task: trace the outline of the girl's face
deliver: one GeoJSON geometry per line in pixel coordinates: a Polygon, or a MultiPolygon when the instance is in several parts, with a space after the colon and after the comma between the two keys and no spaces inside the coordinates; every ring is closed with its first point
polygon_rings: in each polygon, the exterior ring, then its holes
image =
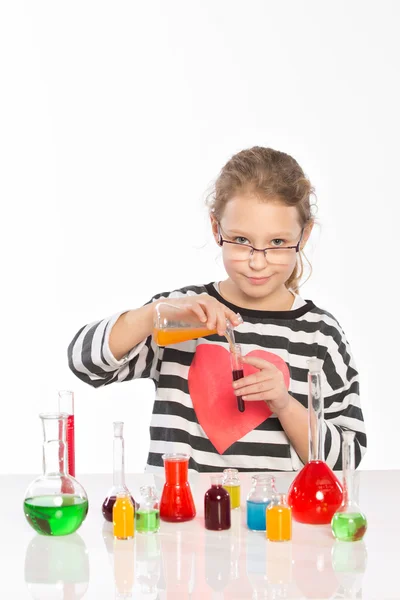
{"type": "MultiPolygon", "coordinates": [[[[263,201],[254,196],[244,195],[236,195],[226,205],[219,223],[222,238],[227,240],[250,245],[258,249],[279,246],[296,246],[300,239],[302,230],[296,207],[287,206],[276,200],[263,201]]],[[[294,250],[285,257],[285,264],[277,264],[273,261],[268,262],[268,253],[256,252],[246,260],[239,260],[235,257],[230,257],[232,246],[224,243],[222,253],[225,268],[230,280],[231,289],[240,298],[246,301],[260,302],[268,296],[286,292],[285,284],[296,266],[297,254],[294,250]]],[[[301,246],[303,247],[311,231],[311,226],[304,231],[301,246]]],[[[213,230],[216,241],[218,241],[218,223],[212,218],[213,230]]]]}

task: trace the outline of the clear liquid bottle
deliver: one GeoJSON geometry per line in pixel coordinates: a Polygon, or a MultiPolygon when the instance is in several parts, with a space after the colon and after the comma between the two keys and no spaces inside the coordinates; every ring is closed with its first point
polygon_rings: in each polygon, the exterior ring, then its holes
{"type": "Polygon", "coordinates": [[[159,500],[154,486],[142,486],[140,489],[140,497],[135,514],[136,522],[136,531],[140,533],[155,533],[159,530],[160,522],[159,500]]]}
{"type": "Polygon", "coordinates": [[[68,415],[60,413],[44,413],[39,415],[42,421],[44,438],[43,449],[43,475],[36,479],[29,485],[25,495],[24,506],[25,517],[34,530],[43,535],[58,536],[70,534],[78,529],[86,517],[88,510],[88,501],[86,493],[82,486],[66,471],[66,426],[68,415]]]}
{"type": "Polygon", "coordinates": [[[102,513],[105,519],[110,522],[113,522],[113,508],[118,494],[123,495],[129,495],[134,505],[134,500],[127,487],[125,481],[125,467],[124,460],[125,452],[123,432],[124,422],[118,421],[113,423],[114,430],[113,451],[113,485],[110,489],[102,505],[102,513]]]}
{"type": "Polygon", "coordinates": [[[309,461],[296,476],[289,489],[288,502],[292,510],[292,516],[298,522],[310,524],[330,524],[333,515],[341,504],[342,500],[342,485],[324,460],[323,409],[323,401],[321,383],[321,368],[319,359],[310,359],[308,363],[309,367],[308,379],[309,387],[308,400],[309,434],[309,461]]]}
{"type": "Polygon", "coordinates": [[[166,481],[162,492],[160,504],[160,518],[165,521],[174,522],[188,521],[194,518],[196,514],[194,502],[188,479],[188,470],[189,456],[186,454],[171,454],[163,454],[166,481]]]}
{"type": "Polygon", "coordinates": [[[358,541],[363,538],[367,528],[367,519],[358,506],[356,499],[354,480],[355,470],[355,455],[354,444],[355,432],[351,431],[343,431],[342,451],[343,461],[343,502],[339,508],[333,516],[331,524],[333,535],[340,541],[358,541]]]}
{"type": "Polygon", "coordinates": [[[238,469],[228,468],[223,470],[223,486],[228,492],[230,496],[230,502],[231,510],[235,509],[240,508],[240,482],[238,469]]]}
{"type": "Polygon", "coordinates": [[[292,536],[292,522],[291,509],[287,503],[287,498],[286,494],[276,494],[268,506],[266,512],[266,536],[269,541],[290,541],[292,536]]]}
{"type": "Polygon", "coordinates": [[[230,529],[231,525],[231,516],[230,512],[231,508],[230,503],[230,496],[228,491],[222,486],[223,480],[222,475],[211,475],[211,486],[205,494],[204,501],[204,507],[205,527],[210,530],[217,531],[230,529]]]}
{"type": "MultiPolygon", "coordinates": [[[[200,321],[198,316],[183,306],[174,305],[166,302],[160,302],[155,305],[154,312],[153,337],[156,343],[160,346],[165,346],[199,338],[217,334],[217,329],[209,329],[205,323],[200,321]]],[[[226,336],[231,347],[234,343],[234,339],[233,328],[228,320],[226,322],[226,336]]],[[[239,320],[242,322],[240,315],[238,315],[239,320]]]]}
{"type": "Polygon", "coordinates": [[[247,526],[250,530],[257,531],[266,531],[266,510],[276,492],[275,485],[275,481],[274,477],[263,473],[257,474],[252,477],[252,487],[247,497],[247,526]]]}

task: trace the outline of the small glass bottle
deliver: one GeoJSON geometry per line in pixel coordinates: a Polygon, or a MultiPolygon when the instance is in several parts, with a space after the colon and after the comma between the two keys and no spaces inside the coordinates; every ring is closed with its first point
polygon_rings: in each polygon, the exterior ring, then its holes
{"type": "Polygon", "coordinates": [[[121,540],[126,540],[134,537],[134,515],[135,509],[129,493],[121,492],[116,494],[117,496],[113,506],[113,530],[114,538],[121,540]]]}
{"type": "Polygon", "coordinates": [[[223,470],[223,486],[228,492],[230,496],[230,501],[231,509],[233,510],[240,507],[240,481],[239,476],[238,469],[228,468],[223,470]]]}
{"type": "Polygon", "coordinates": [[[39,415],[42,421],[44,438],[43,449],[43,466],[44,474],[32,482],[26,491],[24,503],[24,511],[26,519],[35,531],[43,535],[57,536],[70,534],[78,529],[86,517],[88,510],[88,501],[86,493],[82,486],[66,471],[66,426],[68,415],[60,413],[46,413],[39,415]]]}
{"type": "Polygon", "coordinates": [[[307,524],[329,524],[335,512],[342,502],[342,487],[337,477],[326,463],[324,459],[324,404],[321,380],[322,376],[320,361],[314,357],[308,361],[309,370],[308,377],[308,414],[309,436],[309,461],[296,476],[289,489],[288,496],[288,503],[292,510],[293,519],[299,522],[307,524]]]}
{"type": "Polygon", "coordinates": [[[250,530],[257,531],[266,531],[266,510],[276,492],[275,487],[275,480],[273,476],[264,473],[260,474],[257,474],[252,477],[252,487],[247,497],[247,526],[250,530]]]}
{"type": "Polygon", "coordinates": [[[355,431],[343,431],[342,451],[343,461],[343,502],[332,518],[331,526],[334,537],[340,541],[358,541],[363,538],[367,528],[367,520],[365,516],[361,511],[357,503],[356,498],[354,481],[355,469],[354,441],[355,435],[355,431]]]}
{"type": "Polygon", "coordinates": [[[165,521],[174,522],[181,522],[193,519],[196,515],[196,510],[188,478],[188,470],[189,456],[186,454],[172,454],[163,454],[166,481],[163,487],[160,504],[160,518],[165,521]]]}
{"type": "Polygon", "coordinates": [[[211,475],[211,488],[209,488],[205,494],[204,501],[205,528],[210,530],[217,531],[230,529],[231,525],[231,517],[230,512],[231,508],[230,503],[230,496],[228,491],[222,486],[223,480],[222,475],[211,475]]]}
{"type": "Polygon", "coordinates": [[[135,513],[136,523],[136,531],[140,533],[154,533],[158,531],[160,526],[159,503],[155,487],[153,486],[142,486],[140,489],[141,498],[135,513]]]}
{"type": "MultiPolygon", "coordinates": [[[[114,430],[113,451],[113,485],[110,489],[102,505],[102,513],[104,518],[109,522],[113,522],[113,507],[118,494],[129,494],[129,491],[125,483],[125,469],[124,458],[125,452],[123,432],[124,423],[119,421],[113,423],[114,430]]],[[[130,495],[133,505],[135,502],[131,494],[130,495]]]]}
{"type": "Polygon", "coordinates": [[[286,494],[277,494],[267,508],[266,513],[266,536],[269,541],[290,541],[292,536],[292,520],[291,509],[287,503],[287,498],[286,494]]]}

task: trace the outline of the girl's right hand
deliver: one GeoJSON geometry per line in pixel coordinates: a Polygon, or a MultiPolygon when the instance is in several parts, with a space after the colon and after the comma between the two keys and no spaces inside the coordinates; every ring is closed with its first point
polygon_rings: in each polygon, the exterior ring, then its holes
{"type": "Polygon", "coordinates": [[[210,330],[217,330],[218,334],[222,336],[226,331],[226,321],[228,320],[234,328],[243,322],[240,316],[207,293],[194,296],[187,296],[180,298],[167,298],[156,302],[157,305],[163,303],[175,306],[192,315],[194,315],[210,330]]]}

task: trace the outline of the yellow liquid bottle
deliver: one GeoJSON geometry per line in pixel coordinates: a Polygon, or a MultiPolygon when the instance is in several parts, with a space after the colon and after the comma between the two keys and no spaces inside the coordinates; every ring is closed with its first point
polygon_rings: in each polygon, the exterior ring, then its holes
{"type": "Polygon", "coordinates": [[[129,539],[134,537],[134,506],[129,495],[122,494],[118,494],[113,507],[113,534],[116,539],[124,540],[129,539]]]}
{"type": "Polygon", "coordinates": [[[223,487],[229,492],[230,498],[231,510],[238,508],[240,508],[240,482],[238,473],[237,469],[226,468],[223,472],[223,487]]]}
{"type": "Polygon", "coordinates": [[[285,494],[278,494],[274,501],[266,508],[266,536],[269,541],[287,541],[291,540],[292,534],[292,518],[291,509],[287,504],[285,494]]]}

